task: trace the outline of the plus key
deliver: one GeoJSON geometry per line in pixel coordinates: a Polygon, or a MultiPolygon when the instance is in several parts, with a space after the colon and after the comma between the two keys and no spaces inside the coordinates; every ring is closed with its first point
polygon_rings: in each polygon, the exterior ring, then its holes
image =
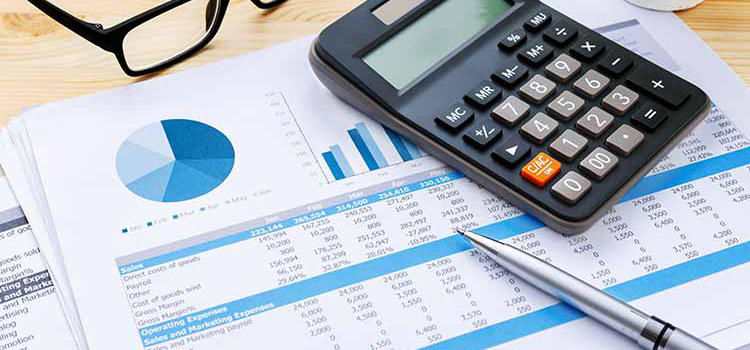
{"type": "Polygon", "coordinates": [[[668,73],[651,66],[644,64],[635,70],[626,80],[647,93],[674,108],[678,107],[688,99],[689,93],[684,89],[679,86],[679,81],[668,73]]]}

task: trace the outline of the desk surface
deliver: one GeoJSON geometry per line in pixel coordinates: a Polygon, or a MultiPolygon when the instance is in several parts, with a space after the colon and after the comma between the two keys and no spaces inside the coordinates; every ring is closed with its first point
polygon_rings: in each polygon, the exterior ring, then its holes
{"type": "MultiPolygon", "coordinates": [[[[128,77],[121,72],[112,55],[92,45],[58,25],[24,0],[5,0],[0,3],[0,118],[0,126],[27,107],[128,84],[140,80],[128,77]]],[[[360,0],[292,0],[277,9],[263,13],[246,0],[233,0],[218,36],[207,49],[187,61],[160,74],[165,74],[215,61],[297,38],[315,34],[331,22],[361,2],[360,0]]],[[[679,14],[750,86],[750,0],[708,0],[705,5],[679,14]]],[[[122,1],[113,6],[109,1],[85,0],[66,0],[72,5],[63,7],[83,18],[107,25],[113,24],[139,11],[148,1],[122,1]]]]}

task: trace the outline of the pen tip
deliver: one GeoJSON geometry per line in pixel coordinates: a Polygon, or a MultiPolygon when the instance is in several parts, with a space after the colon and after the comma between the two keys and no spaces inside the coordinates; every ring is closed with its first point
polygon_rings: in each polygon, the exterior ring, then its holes
{"type": "Polygon", "coordinates": [[[467,231],[461,228],[454,228],[455,232],[459,233],[460,235],[465,236],[465,235],[467,232],[467,231]]]}

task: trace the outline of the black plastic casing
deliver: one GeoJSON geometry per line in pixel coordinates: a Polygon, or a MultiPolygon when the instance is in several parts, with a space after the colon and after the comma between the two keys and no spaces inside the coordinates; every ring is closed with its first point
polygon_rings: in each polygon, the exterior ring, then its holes
{"type": "MultiPolygon", "coordinates": [[[[511,31],[522,28],[525,22],[541,11],[552,15],[552,24],[562,20],[576,22],[537,0],[519,0],[494,24],[471,39],[404,89],[397,90],[363,61],[362,57],[435,6],[443,0],[428,0],[389,26],[382,22],[371,13],[385,0],[369,0],[332,24],[322,32],[311,48],[310,59],[314,71],[324,85],[339,97],[372,118],[403,135],[439,159],[559,232],[567,235],[581,233],[590,227],[691,130],[709,113],[711,102],[707,95],[696,86],[680,78],[691,97],[677,109],[669,109],[669,117],[654,133],[647,133],[644,141],[629,157],[620,157],[619,166],[601,181],[592,181],[594,189],[573,206],[552,197],[550,184],[541,189],[519,176],[521,168],[531,157],[511,169],[500,164],[491,156],[492,148],[481,152],[467,144],[459,134],[452,133],[436,123],[435,118],[482,81],[488,79],[506,60],[514,60],[519,51],[542,39],[542,33],[549,25],[538,33],[528,32],[528,40],[516,51],[506,52],[498,48],[497,43],[511,31]]],[[[559,178],[570,170],[579,172],[578,163],[595,147],[604,147],[605,138],[620,125],[629,122],[629,117],[616,117],[613,127],[600,138],[590,140],[587,150],[569,163],[564,162],[559,178]]],[[[637,108],[645,103],[664,105],[626,83],[627,71],[623,77],[611,77],[610,87],[596,99],[586,101],[583,111],[602,106],[602,99],[617,85],[629,86],[641,95],[637,108]]],[[[599,58],[605,57],[611,49],[628,50],[579,24],[578,39],[594,34],[607,43],[607,49],[599,58]]],[[[568,121],[561,121],[557,135],[566,129],[575,129],[576,117],[568,121]]],[[[476,111],[475,121],[489,119],[491,108],[476,111]]],[[[532,105],[530,115],[544,111],[551,99],[540,105],[532,105]]],[[[541,146],[532,146],[532,155],[549,151],[548,142],[541,146]]],[[[537,74],[544,75],[544,65],[538,68],[531,67],[528,78],[537,74]]],[[[570,88],[577,77],[567,84],[560,84],[556,95],[570,88]]],[[[655,65],[634,54],[636,65],[655,65]]],[[[554,56],[569,52],[570,44],[564,48],[556,47],[554,56]]],[[[517,132],[518,127],[511,129],[504,127],[504,139],[517,132]]],[[[504,90],[502,99],[516,92],[523,82],[511,90],[504,90]]],[[[589,65],[584,61],[583,73],[590,68],[596,69],[596,60],[589,65]]]]}

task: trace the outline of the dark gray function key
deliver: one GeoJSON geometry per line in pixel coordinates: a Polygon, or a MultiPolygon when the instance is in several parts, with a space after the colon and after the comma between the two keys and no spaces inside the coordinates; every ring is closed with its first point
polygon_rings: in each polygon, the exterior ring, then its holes
{"type": "Polygon", "coordinates": [[[634,85],[663,102],[673,107],[677,108],[691,96],[686,90],[681,87],[682,83],[667,72],[650,65],[643,64],[638,67],[630,74],[628,75],[627,80],[634,85]]]}
{"type": "Polygon", "coordinates": [[[573,39],[578,35],[578,30],[577,26],[570,21],[562,20],[551,27],[544,32],[544,37],[550,41],[560,46],[562,46],[566,44],[573,39]]]}
{"type": "Polygon", "coordinates": [[[509,167],[517,164],[527,156],[531,150],[531,145],[519,138],[515,137],[502,142],[493,152],[492,156],[502,164],[509,167]]]}
{"type": "Polygon", "coordinates": [[[580,40],[572,47],[571,51],[576,57],[587,60],[592,60],[604,51],[606,44],[599,36],[595,35],[590,35],[580,40]]]}
{"type": "Polygon", "coordinates": [[[542,41],[537,42],[532,44],[526,48],[521,51],[518,55],[521,60],[532,66],[537,67],[546,61],[554,55],[554,49],[548,44],[542,41]]]}
{"type": "Polygon", "coordinates": [[[524,27],[528,30],[533,32],[537,32],[550,23],[552,18],[548,11],[541,11],[537,13],[524,23],[524,27]]]}
{"type": "Polygon", "coordinates": [[[526,32],[522,29],[518,29],[509,33],[502,38],[498,44],[498,47],[502,48],[503,50],[510,51],[516,48],[526,41],[527,37],[526,32]]]}
{"type": "Polygon", "coordinates": [[[478,123],[469,129],[464,135],[464,139],[477,148],[482,150],[487,148],[499,138],[502,134],[502,130],[499,125],[491,121],[486,121],[478,123]]]}
{"type": "Polygon", "coordinates": [[[516,60],[509,60],[504,63],[493,75],[492,77],[506,87],[511,88],[515,86],[520,82],[528,75],[529,69],[525,66],[520,63],[516,60]]]}
{"type": "Polygon", "coordinates": [[[451,131],[458,131],[464,127],[474,119],[474,112],[462,103],[455,103],[442,113],[438,115],[435,119],[436,122],[451,131]]]}
{"type": "Polygon", "coordinates": [[[604,72],[614,76],[620,76],[633,65],[633,59],[630,54],[620,51],[615,51],[607,55],[599,64],[599,68],[603,70],[604,72]]]}
{"type": "Polygon", "coordinates": [[[496,99],[500,97],[502,93],[501,89],[489,80],[485,80],[471,90],[465,95],[465,99],[469,101],[479,107],[486,107],[492,103],[496,99]]]}
{"type": "Polygon", "coordinates": [[[666,109],[658,106],[649,104],[642,107],[636,112],[633,115],[631,119],[633,123],[647,131],[652,131],[656,130],[661,123],[668,118],[666,109]]]}

